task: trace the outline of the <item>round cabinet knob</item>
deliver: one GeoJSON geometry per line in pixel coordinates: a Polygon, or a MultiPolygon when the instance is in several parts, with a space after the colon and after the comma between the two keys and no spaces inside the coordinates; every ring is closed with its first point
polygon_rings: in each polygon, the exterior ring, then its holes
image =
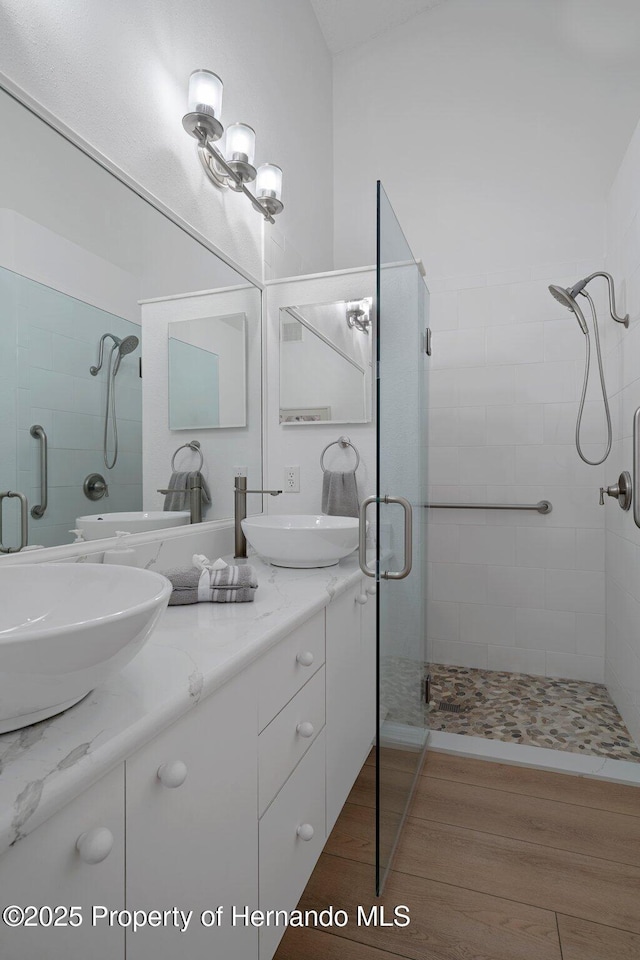
{"type": "Polygon", "coordinates": [[[297,836],[304,841],[309,841],[313,838],[314,834],[314,829],[311,824],[305,823],[297,826],[297,836]]]}
{"type": "Polygon", "coordinates": [[[306,651],[298,654],[296,658],[297,663],[303,666],[307,667],[312,665],[314,661],[314,655],[310,651],[306,651]]]}
{"type": "Polygon", "coordinates": [[[163,763],[158,769],[157,776],[162,785],[171,789],[180,787],[185,782],[187,775],[187,768],[183,761],[176,760],[163,763]]]}
{"type": "Polygon", "coordinates": [[[369,596],[375,596],[377,592],[377,588],[375,585],[371,585],[366,587],[366,594],[369,596]]]}
{"type": "Polygon", "coordinates": [[[314,732],[314,727],[312,723],[308,722],[302,722],[297,724],[296,729],[297,734],[304,738],[309,738],[313,736],[314,732]]]}
{"type": "Polygon", "coordinates": [[[95,827],[81,834],[76,843],[76,848],[82,861],[88,864],[96,864],[101,862],[108,856],[112,849],[114,841],[113,835],[109,829],[105,827],[95,827]]]}
{"type": "Polygon", "coordinates": [[[358,595],[356,598],[356,603],[363,605],[367,603],[368,599],[367,595],[365,593],[358,595]]]}

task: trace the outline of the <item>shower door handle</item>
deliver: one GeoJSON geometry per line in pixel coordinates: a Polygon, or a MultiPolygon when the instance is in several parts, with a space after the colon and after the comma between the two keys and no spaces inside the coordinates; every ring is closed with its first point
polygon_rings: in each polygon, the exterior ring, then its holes
{"type": "Polygon", "coordinates": [[[40,504],[32,506],[31,515],[34,519],[42,518],[47,508],[48,502],[48,444],[46,432],[42,426],[35,424],[30,429],[31,436],[40,441],[40,460],[41,500],[40,504]]]}
{"type": "Polygon", "coordinates": [[[633,515],[636,526],[640,527],[640,492],[637,487],[640,482],[640,407],[638,407],[635,412],[633,420],[633,479],[632,483],[633,489],[632,493],[633,497],[633,515]]]}
{"type": "Polygon", "coordinates": [[[6,554],[17,553],[24,549],[28,543],[28,504],[26,496],[20,492],[10,491],[0,492],[0,553],[6,554]],[[20,545],[17,547],[5,547],[2,542],[2,520],[3,502],[5,498],[17,498],[20,502],[20,514],[21,518],[20,527],[20,545]]]}
{"type": "Polygon", "coordinates": [[[406,578],[411,572],[413,560],[413,519],[412,506],[406,498],[387,495],[381,499],[374,496],[366,498],[361,504],[359,514],[360,523],[359,528],[359,557],[360,569],[365,575],[373,578],[376,574],[366,565],[366,509],[372,503],[397,504],[402,505],[404,512],[404,565],[400,571],[386,571],[380,573],[380,579],[389,580],[400,580],[406,578]]]}

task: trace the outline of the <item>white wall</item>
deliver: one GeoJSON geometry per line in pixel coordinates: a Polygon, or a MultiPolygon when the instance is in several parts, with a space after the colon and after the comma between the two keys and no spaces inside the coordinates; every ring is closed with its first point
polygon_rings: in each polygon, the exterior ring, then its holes
{"type": "MultiPolygon", "coordinates": [[[[429,468],[433,501],[534,503],[547,498],[554,508],[549,515],[525,512],[432,510],[428,541],[431,565],[428,628],[430,655],[436,662],[602,682],[604,672],[604,509],[598,505],[598,487],[613,476],[612,467],[588,467],[578,458],[573,439],[586,344],[575,319],[550,296],[548,283],[569,284],[601,266],[601,262],[582,261],[533,268],[508,278],[488,275],[477,279],[478,286],[459,289],[448,283],[431,296],[433,336],[429,468]]],[[[595,391],[589,393],[583,435],[585,452],[594,461],[604,449],[607,432],[595,391]]]]}
{"type": "MultiPolygon", "coordinates": [[[[261,294],[253,286],[245,286],[148,302],[142,304],[142,327],[144,350],[143,383],[143,503],[146,510],[162,509],[164,498],[156,489],[166,488],[171,474],[171,459],[177,448],[190,440],[199,440],[204,460],[203,473],[210,487],[212,503],[203,513],[203,518],[209,520],[233,517],[234,467],[246,467],[250,487],[259,486],[262,468],[261,405],[262,380],[261,373],[262,340],[261,335],[261,294]],[[168,423],[168,324],[172,321],[224,316],[243,312],[247,318],[247,427],[231,428],[169,430],[168,423]]],[[[175,470],[192,470],[198,467],[198,455],[183,449],[176,459],[175,470]]],[[[250,501],[250,512],[260,512],[260,500],[250,501]]]]}
{"type": "Polygon", "coordinates": [[[263,274],[262,220],[242,195],[218,192],[205,178],[195,155],[195,145],[182,129],[188,78],[193,69],[204,66],[219,73],[225,84],[223,122],[242,119],[257,128],[257,160],[273,160],[285,169],[285,209],[276,228],[265,227],[270,275],[282,275],[298,269],[327,269],[331,264],[332,190],[331,59],[309,4],[298,0],[211,2],[199,0],[179,5],[163,0],[150,4],[116,0],[108,4],[95,0],[65,0],[51,5],[33,0],[5,0],[0,9],[0,61],[7,76],[255,276],[263,274]]]}
{"type": "MultiPolygon", "coordinates": [[[[619,313],[630,313],[631,324],[628,330],[610,321],[606,313],[605,325],[607,337],[607,373],[614,429],[614,443],[612,455],[607,465],[607,484],[614,484],[622,470],[632,471],[632,428],[634,412],[640,404],[640,178],[640,126],[636,129],[609,196],[607,227],[607,268],[615,278],[619,313]]],[[[640,530],[635,526],[631,512],[622,512],[613,500],[608,499],[606,509],[606,679],[607,685],[633,737],[640,742],[640,530]]]]}
{"type": "Polygon", "coordinates": [[[376,38],[337,54],[334,75],[335,267],[371,262],[375,233],[375,179],[381,178],[413,250],[425,263],[428,278],[479,276],[509,268],[587,259],[601,255],[606,194],[640,111],[637,93],[640,83],[637,43],[640,8],[624,0],[565,2],[561,0],[449,0],[376,38]],[[601,8],[590,38],[583,34],[594,6],[601,8]],[[618,48],[606,45],[617,30],[618,48]]]}
{"type": "MultiPolygon", "coordinates": [[[[375,428],[373,424],[297,424],[283,425],[279,423],[279,368],[280,308],[285,306],[324,303],[334,300],[357,299],[375,295],[375,272],[370,269],[290,280],[266,285],[266,368],[264,417],[266,441],[266,460],[265,487],[279,489],[283,487],[285,466],[300,465],[300,491],[265,500],[265,509],[271,513],[321,513],[322,474],[319,461],[323,447],[343,435],[348,435],[360,452],[361,464],[357,474],[360,499],[375,493],[375,428]]],[[[326,455],[325,465],[330,469],[347,470],[354,464],[353,451],[333,447],[326,455]]]]}

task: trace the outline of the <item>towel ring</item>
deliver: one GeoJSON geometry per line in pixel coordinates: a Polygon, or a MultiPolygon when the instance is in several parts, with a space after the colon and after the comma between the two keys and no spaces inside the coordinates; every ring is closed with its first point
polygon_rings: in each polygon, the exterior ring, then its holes
{"type": "Polygon", "coordinates": [[[347,436],[342,436],[337,440],[330,443],[325,447],[321,454],[320,461],[320,465],[323,472],[326,472],[324,465],[324,456],[328,449],[334,445],[338,445],[345,450],[348,446],[353,449],[356,456],[356,464],[354,469],[356,472],[360,464],[360,456],[357,449],[347,436]]]}
{"type": "Polygon", "coordinates": [[[175,472],[175,459],[178,453],[183,449],[189,449],[194,452],[197,452],[200,458],[200,462],[198,470],[202,470],[204,461],[202,452],[200,448],[200,442],[196,440],[184,444],[177,449],[172,456],[171,467],[172,472],[175,472]]]}

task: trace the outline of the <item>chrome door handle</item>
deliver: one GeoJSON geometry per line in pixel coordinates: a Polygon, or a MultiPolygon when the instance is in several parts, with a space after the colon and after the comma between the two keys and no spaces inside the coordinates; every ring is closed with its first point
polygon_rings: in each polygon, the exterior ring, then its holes
{"type": "Polygon", "coordinates": [[[406,578],[411,572],[413,560],[412,523],[412,506],[406,498],[387,495],[382,498],[371,496],[362,501],[359,511],[359,563],[361,571],[368,577],[375,578],[375,573],[366,565],[366,511],[369,505],[373,503],[398,504],[402,506],[404,511],[404,565],[400,571],[387,571],[380,573],[380,579],[391,580],[400,580],[406,578]]]}
{"type": "Polygon", "coordinates": [[[633,479],[632,483],[633,489],[632,493],[633,497],[633,515],[636,526],[640,527],[640,492],[637,485],[640,481],[640,407],[638,407],[635,412],[633,420],[633,479]]]}
{"type": "Polygon", "coordinates": [[[375,570],[372,570],[368,567],[366,559],[366,512],[369,505],[379,502],[377,496],[370,496],[361,502],[359,509],[359,565],[362,572],[365,576],[375,579],[376,575],[375,570]]]}
{"type": "Polygon", "coordinates": [[[31,515],[34,519],[41,518],[44,514],[47,508],[48,502],[48,444],[46,432],[42,426],[35,424],[30,429],[31,436],[40,441],[40,464],[41,500],[40,504],[32,506],[31,515]]]}

